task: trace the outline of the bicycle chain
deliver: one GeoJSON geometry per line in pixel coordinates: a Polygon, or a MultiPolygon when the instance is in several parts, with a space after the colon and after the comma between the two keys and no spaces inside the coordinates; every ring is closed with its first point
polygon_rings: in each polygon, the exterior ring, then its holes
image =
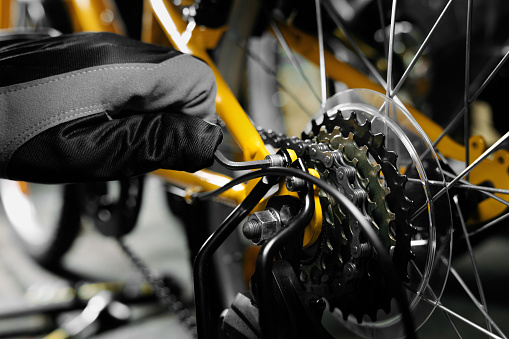
{"type": "MultiPolygon", "coordinates": [[[[331,119],[326,113],[320,125],[313,119],[311,135],[303,134],[301,139],[267,131],[259,130],[263,140],[275,147],[283,147],[291,149],[319,172],[322,178],[342,191],[363,213],[366,218],[378,231],[387,249],[394,248],[393,261],[403,276],[406,277],[406,267],[411,257],[410,240],[413,230],[409,223],[409,210],[411,203],[404,193],[406,178],[396,171],[396,153],[387,151],[384,146],[385,137],[380,134],[371,134],[369,123],[360,124],[354,112],[349,119],[344,119],[340,111],[331,119]],[[382,170],[387,187],[383,185],[380,179],[380,170],[382,170]],[[376,165],[370,160],[368,154],[375,160],[376,165]],[[394,208],[395,213],[388,207],[394,208]]],[[[301,266],[303,282],[311,289],[327,298],[332,306],[340,309],[345,319],[352,313],[360,323],[365,313],[375,320],[377,309],[383,309],[387,314],[390,310],[391,294],[384,284],[380,267],[376,263],[376,254],[368,243],[363,241],[358,224],[342,211],[339,205],[325,193],[320,192],[320,200],[324,214],[324,221],[316,252],[310,260],[303,262],[301,266]]]]}
{"type": "Polygon", "coordinates": [[[155,295],[161,304],[171,313],[176,315],[180,323],[189,331],[190,335],[194,338],[198,338],[196,320],[189,309],[187,309],[184,305],[157,274],[155,274],[141,258],[133,252],[123,239],[116,238],[120,246],[132,263],[135,268],[140,272],[143,277],[150,285],[155,295]]]}

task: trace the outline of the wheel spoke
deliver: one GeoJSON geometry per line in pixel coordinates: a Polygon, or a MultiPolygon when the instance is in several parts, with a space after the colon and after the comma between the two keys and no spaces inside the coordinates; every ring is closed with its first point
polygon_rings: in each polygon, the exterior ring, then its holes
{"type": "MultiPolygon", "coordinates": [[[[494,195],[488,193],[509,194],[509,190],[482,186],[475,185],[468,182],[464,180],[460,180],[461,184],[458,184],[454,187],[467,190],[473,190],[481,192],[491,198],[495,199],[505,205],[509,206],[509,202],[494,195]]],[[[428,184],[432,186],[443,187],[447,184],[445,182],[433,180],[427,180],[428,184]]],[[[423,181],[419,179],[413,178],[407,178],[408,181],[418,183],[423,183],[423,181]]],[[[456,176],[443,170],[444,175],[454,178],[456,176]]]]}
{"type": "Polygon", "coordinates": [[[382,0],[377,0],[377,3],[380,21],[381,29],[383,40],[383,45],[385,54],[383,55],[388,55],[388,51],[387,40],[385,32],[385,19],[383,5],[382,0]]]}
{"type": "Polygon", "coordinates": [[[507,338],[497,325],[489,315],[485,306],[476,299],[474,295],[470,290],[457,271],[456,271],[451,265],[450,270],[452,274],[468,295],[472,301],[483,315],[486,319],[489,324],[494,327],[497,332],[504,338],[507,339],[507,338]]]}
{"type": "MultiPolygon", "coordinates": [[[[502,137],[471,164],[466,168],[450,182],[436,194],[430,201],[434,202],[450,189],[450,187],[454,186],[459,180],[469,173],[476,167],[486,158],[498,148],[505,140],[509,138],[509,131],[502,137]]],[[[421,213],[426,209],[427,204],[424,204],[412,215],[411,220],[413,220],[421,213]]]]}
{"type": "Polygon", "coordinates": [[[391,19],[389,37],[388,58],[387,81],[386,94],[388,97],[392,89],[393,73],[392,69],[393,69],[394,44],[395,28],[395,20],[396,14],[397,0],[393,0],[392,2],[391,19]]]}
{"type": "Polygon", "coordinates": [[[355,40],[346,28],[342,20],[334,7],[330,1],[325,1],[324,5],[330,17],[338,28],[342,31],[358,57],[359,57],[364,66],[368,69],[371,74],[383,88],[387,88],[387,83],[376,69],[372,64],[366,57],[355,40]]]}
{"type": "MultiPolygon", "coordinates": [[[[453,200],[458,212],[458,216],[460,221],[461,227],[465,237],[465,241],[467,245],[468,250],[475,279],[478,291],[482,304],[480,305],[484,310],[483,314],[487,312],[487,306],[486,299],[484,293],[476,260],[473,249],[471,245],[467,230],[465,221],[464,221],[461,209],[459,205],[459,200],[456,194],[453,198],[453,200]]],[[[487,320],[487,329],[492,332],[491,324],[487,320]]]]}
{"type": "Polygon", "coordinates": [[[271,22],[271,27],[274,32],[277,39],[293,66],[297,71],[300,76],[310,91],[319,103],[321,103],[320,98],[314,89],[309,79],[306,75],[301,66],[300,63],[288,44],[282,33],[275,22],[271,22]]]}
{"type": "MultiPolygon", "coordinates": [[[[469,148],[470,126],[470,106],[469,97],[470,75],[470,67],[471,45],[471,40],[472,10],[472,6],[473,0],[468,0],[467,11],[466,39],[465,54],[465,69],[464,76],[465,74],[464,95],[464,107],[465,111],[464,118],[464,135],[465,157],[465,167],[468,167],[469,163],[469,148]]],[[[466,177],[468,181],[468,173],[466,177]]]]}
{"type": "Polygon", "coordinates": [[[318,37],[319,47],[319,64],[320,72],[321,94],[321,105],[322,109],[325,108],[327,97],[327,85],[325,67],[324,43],[323,38],[323,29],[322,24],[321,9],[320,0],[315,0],[315,4],[317,24],[318,37]]]}
{"type": "MultiPolygon", "coordinates": [[[[504,56],[482,84],[480,87],[469,100],[470,105],[474,101],[475,101],[501,69],[509,58],[509,48],[504,56]]],[[[445,136],[453,131],[457,126],[463,117],[465,113],[465,107],[463,107],[447,125],[442,132],[432,144],[433,149],[436,149],[436,147],[445,136]]],[[[421,155],[421,159],[425,157],[429,152],[429,148],[421,155]]]]}
{"type": "Polygon", "coordinates": [[[437,307],[441,310],[449,314],[462,321],[468,325],[487,335],[491,338],[498,339],[503,339],[503,338],[492,333],[491,333],[485,329],[471,321],[451,310],[443,305],[440,301],[436,300],[431,300],[421,295],[421,299],[426,302],[437,307]]]}
{"type": "MultiPolygon", "coordinates": [[[[324,5],[330,17],[338,28],[343,32],[346,37],[348,41],[363,64],[367,68],[369,72],[383,88],[387,90],[387,83],[376,69],[372,64],[366,57],[355,40],[346,28],[341,19],[335,8],[330,1],[325,1],[324,5]]],[[[396,94],[393,98],[395,102],[403,107],[406,107],[396,94]]],[[[381,112],[385,109],[386,103],[384,103],[379,110],[381,112]]],[[[384,35],[385,38],[385,32],[384,35]]]]}
{"type": "MultiPolygon", "coordinates": [[[[459,331],[450,316],[451,315],[462,321],[467,324],[486,334],[491,338],[502,338],[497,336],[469,320],[463,317],[444,306],[436,296],[429,284],[427,284],[426,287],[427,291],[431,294],[432,299],[428,299],[421,294],[419,297],[424,301],[439,308],[442,312],[453,328],[457,336],[461,338],[459,331]]],[[[416,263],[412,260],[411,265],[420,277],[422,280],[423,276],[418,267],[416,263]]],[[[448,262],[446,258],[442,257],[442,260],[447,266],[448,262]]],[[[496,325],[487,314],[487,318],[491,322],[496,325]]],[[[504,339],[507,339],[501,331],[500,332],[504,339]]],[[[417,294],[416,292],[409,289],[410,292],[417,294]]],[[[455,271],[451,265],[451,272],[455,271]]]]}
{"type": "MultiPolygon", "coordinates": [[[[399,90],[410,74],[412,70],[428,45],[431,38],[435,32],[437,28],[442,21],[443,18],[451,6],[450,6],[453,0],[449,0],[438,18],[423,42],[416,53],[412,60],[406,69],[403,75],[395,87],[390,92],[388,96],[392,98],[396,95],[399,90]]],[[[385,39],[385,33],[384,36],[385,39]]]]}
{"type": "MultiPolygon", "coordinates": [[[[448,313],[443,310],[441,310],[443,315],[450,324],[456,334],[458,338],[462,338],[462,337],[457,327],[452,319],[448,313]]],[[[411,260],[411,265],[413,269],[414,269],[421,279],[423,279],[423,275],[415,262],[416,261],[411,260]]],[[[429,284],[427,284],[426,287],[427,290],[430,294],[433,299],[438,303],[440,303],[436,295],[429,284]]],[[[411,292],[415,293],[414,291],[411,292]]]]}
{"type": "Polygon", "coordinates": [[[309,116],[312,117],[313,113],[309,111],[299,98],[282,83],[279,81],[275,70],[264,62],[259,56],[252,52],[248,45],[244,40],[239,37],[238,38],[232,37],[239,46],[245,50],[247,57],[251,59],[258,64],[263,71],[272,76],[273,76],[278,87],[288,95],[299,107],[304,112],[309,116]]]}
{"type": "MultiPolygon", "coordinates": [[[[455,187],[469,190],[473,190],[478,191],[482,193],[488,197],[493,199],[509,207],[509,201],[503,199],[492,193],[505,194],[509,194],[509,190],[500,189],[475,185],[465,180],[459,180],[461,184],[457,184],[455,187]]],[[[457,177],[454,174],[444,171],[443,170],[444,175],[453,178],[457,177]]],[[[430,185],[437,185],[444,186],[444,184],[439,182],[435,182],[430,185]]]]}
{"type": "Polygon", "coordinates": [[[507,214],[501,216],[476,230],[468,234],[471,237],[480,233],[498,224],[507,219],[509,219],[509,213],[505,213],[507,214]]]}
{"type": "Polygon", "coordinates": [[[486,87],[491,81],[498,73],[505,63],[509,57],[509,46],[504,46],[507,50],[503,57],[489,75],[476,92],[473,96],[473,97],[469,99],[470,104],[471,103],[476,100],[479,95],[483,92],[486,87]]]}

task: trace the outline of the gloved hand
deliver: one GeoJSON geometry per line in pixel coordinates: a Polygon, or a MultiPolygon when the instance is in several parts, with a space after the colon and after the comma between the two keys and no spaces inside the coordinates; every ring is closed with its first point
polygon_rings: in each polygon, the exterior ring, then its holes
{"type": "Polygon", "coordinates": [[[182,54],[170,48],[146,44],[110,33],[82,33],[13,44],[0,49],[0,178],[47,183],[77,182],[119,179],[152,171],[158,168],[193,171],[212,165],[214,152],[222,139],[221,127],[213,124],[216,120],[214,103],[216,91],[214,75],[205,63],[191,56],[182,54]]]}

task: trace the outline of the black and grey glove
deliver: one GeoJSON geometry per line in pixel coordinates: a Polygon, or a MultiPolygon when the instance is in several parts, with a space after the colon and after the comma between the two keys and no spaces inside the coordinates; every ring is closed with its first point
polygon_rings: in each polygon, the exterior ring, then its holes
{"type": "Polygon", "coordinates": [[[147,44],[109,33],[82,33],[13,44],[0,49],[0,177],[33,182],[56,183],[119,179],[152,171],[158,168],[193,171],[212,165],[214,152],[222,139],[222,132],[216,121],[214,100],[216,92],[214,75],[208,66],[202,61],[169,48],[147,44]]]}

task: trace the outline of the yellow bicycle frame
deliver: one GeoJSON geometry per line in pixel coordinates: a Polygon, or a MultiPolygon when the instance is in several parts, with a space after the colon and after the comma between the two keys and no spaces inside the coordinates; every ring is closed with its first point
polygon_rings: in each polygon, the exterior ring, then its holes
{"type": "Polygon", "coordinates": [[[10,21],[11,13],[11,1],[9,0],[3,0],[5,1],[0,1],[0,29],[7,29],[11,27],[12,27],[11,20],[10,21]]]}
{"type": "MultiPolygon", "coordinates": [[[[252,160],[259,159],[268,154],[256,131],[228,87],[207,53],[207,49],[212,49],[217,43],[219,34],[225,29],[211,29],[203,27],[197,27],[190,35],[186,36],[187,25],[178,9],[166,0],[145,0],[144,32],[151,32],[162,29],[165,36],[172,44],[176,48],[199,57],[208,63],[214,71],[218,85],[218,93],[216,101],[216,107],[218,114],[224,122],[243,152],[245,160],[252,160]]],[[[343,82],[350,88],[368,88],[385,94],[385,89],[351,66],[335,58],[331,53],[326,51],[325,60],[327,75],[336,81],[343,82]]],[[[470,181],[474,184],[480,184],[486,180],[495,178],[497,188],[509,189],[509,152],[501,150],[470,173],[470,181]]],[[[312,62],[319,64],[319,48],[316,37],[306,34],[292,27],[279,23],[278,25],[287,42],[293,50],[312,62]]],[[[436,147],[445,157],[465,162],[465,148],[446,135],[436,147]]],[[[478,216],[470,222],[480,222],[492,219],[505,210],[505,206],[490,198],[480,203],[478,216]]],[[[440,126],[411,106],[407,105],[408,110],[422,127],[432,141],[439,137],[443,130],[440,126]]],[[[170,171],[156,172],[175,184],[184,186],[195,185],[201,173],[193,175],[170,171]]],[[[247,193],[239,191],[233,197],[228,193],[238,204],[243,199],[247,193]]],[[[479,146],[471,155],[471,162],[486,149],[479,146]]],[[[147,42],[157,42],[151,34],[146,33],[145,38],[147,42]]],[[[482,137],[472,137],[471,143],[482,144],[482,137]]]]}
{"type": "MultiPolygon", "coordinates": [[[[261,160],[269,153],[255,128],[206,51],[216,47],[222,34],[226,31],[226,27],[214,29],[199,26],[188,31],[188,22],[183,19],[179,9],[167,0],[144,0],[142,39],[147,42],[172,46],[185,53],[189,53],[206,61],[215,74],[217,85],[216,110],[242,151],[244,160],[261,160]]],[[[73,26],[76,31],[108,31],[121,34],[126,31],[113,2],[109,0],[65,0],[72,17],[73,26]]],[[[205,169],[194,173],[166,170],[159,170],[154,173],[174,185],[194,191],[210,191],[223,185],[231,178],[205,169]]],[[[488,180],[492,181],[497,188],[509,189],[509,152],[500,150],[471,172],[469,180],[474,184],[479,184],[488,180]]],[[[344,83],[350,88],[368,88],[385,94],[385,89],[351,66],[338,60],[330,53],[325,51],[326,74],[333,79],[344,83]]],[[[287,25],[279,23],[279,28],[292,49],[310,61],[318,64],[318,44],[316,38],[287,25]]],[[[479,204],[479,213],[471,222],[482,222],[492,219],[501,213],[506,207],[492,199],[487,199],[479,204]]],[[[465,148],[446,135],[439,144],[437,149],[447,158],[465,161],[465,148]]],[[[430,119],[412,107],[406,107],[432,140],[436,140],[444,130],[430,119]]],[[[224,202],[236,205],[243,201],[255,183],[241,185],[222,194],[219,198],[224,202]]],[[[10,1],[1,1],[0,28],[9,28],[10,1]]],[[[471,161],[485,150],[482,138],[472,137],[470,143],[477,146],[471,153],[471,161]]],[[[315,235],[321,229],[321,218],[315,218],[312,227],[315,235]]],[[[263,208],[263,201],[258,209],[263,208]]],[[[316,235],[307,240],[315,239],[316,235]]]]}

